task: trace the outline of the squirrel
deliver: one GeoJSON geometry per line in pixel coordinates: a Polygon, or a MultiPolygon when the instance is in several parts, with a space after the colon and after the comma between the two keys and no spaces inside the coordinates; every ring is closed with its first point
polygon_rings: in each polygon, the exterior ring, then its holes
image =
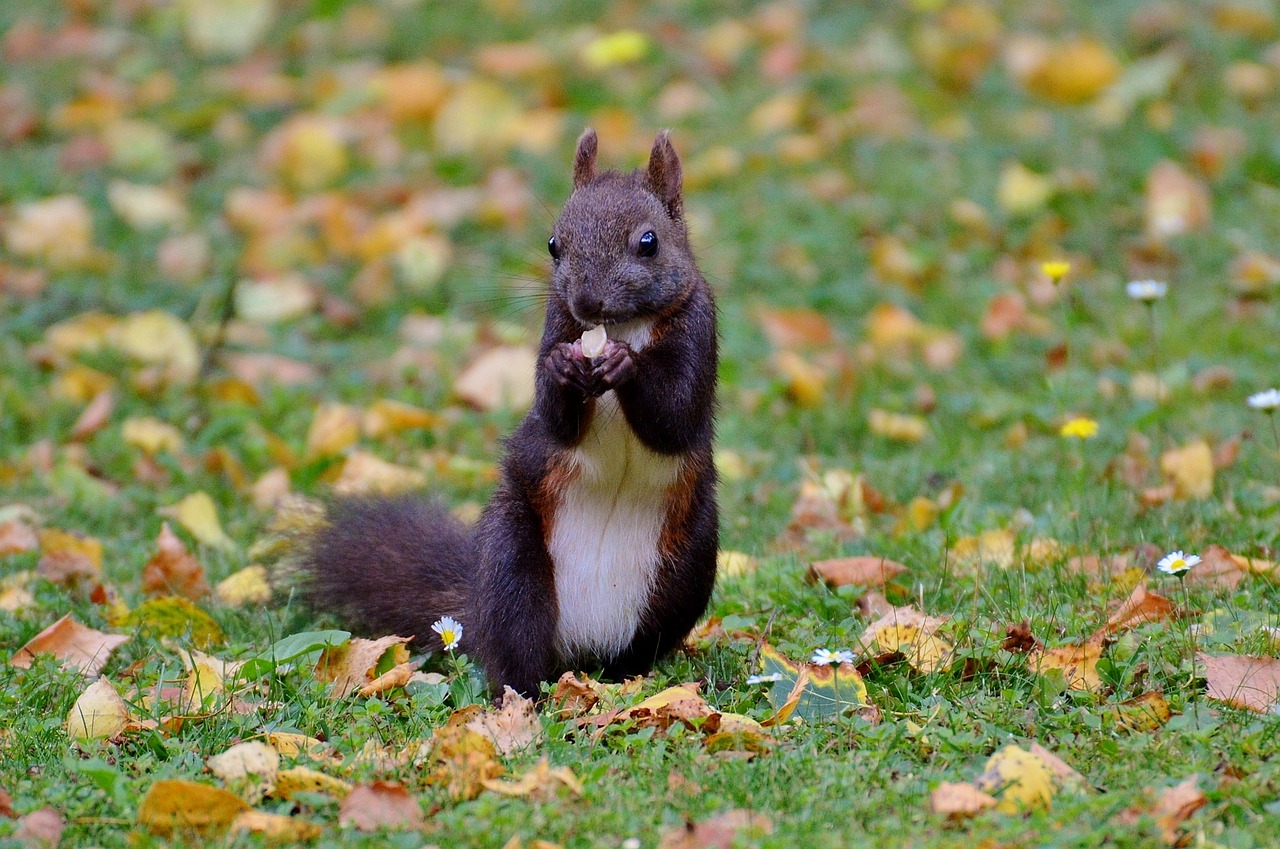
{"type": "Polygon", "coordinates": [[[305,592],[311,604],[371,633],[412,635],[423,649],[443,648],[430,625],[447,615],[462,623],[461,648],[481,663],[494,691],[536,695],[540,685],[573,668],[599,668],[613,680],[645,673],[681,644],[708,606],[715,579],[718,548],[716,476],[712,453],[718,342],[713,292],[695,264],[684,216],[681,162],[666,130],[657,135],[646,167],[630,173],[597,170],[597,135],[588,128],[578,140],[573,166],[573,188],[548,241],[552,270],[532,408],[506,442],[497,488],[473,529],[462,524],[441,506],[415,495],[338,500],[304,547],[305,592]],[[583,334],[603,324],[608,339],[598,357],[583,354],[583,334]]]}

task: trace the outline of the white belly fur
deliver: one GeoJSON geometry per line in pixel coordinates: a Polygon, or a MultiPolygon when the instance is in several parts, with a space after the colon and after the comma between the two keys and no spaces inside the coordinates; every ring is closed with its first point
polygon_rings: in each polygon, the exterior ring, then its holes
{"type": "MultiPolygon", "coordinates": [[[[682,459],[653,453],[634,436],[612,391],[598,397],[589,432],[569,456],[577,471],[557,507],[548,549],[555,566],[558,607],[558,640],[561,651],[568,657],[584,654],[615,655],[631,642],[649,597],[659,566],[658,545],[666,515],[667,491],[680,469],[682,459]]],[[[650,329],[648,324],[610,328],[610,338],[628,341],[637,351],[649,341],[650,329]]]]}

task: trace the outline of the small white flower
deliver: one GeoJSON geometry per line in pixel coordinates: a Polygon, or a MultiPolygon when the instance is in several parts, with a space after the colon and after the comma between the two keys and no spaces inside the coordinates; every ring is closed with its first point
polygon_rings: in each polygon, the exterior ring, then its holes
{"type": "Polygon", "coordinates": [[[748,685],[756,685],[764,683],[773,683],[783,680],[784,676],[780,673],[752,675],[745,680],[748,685]]]}
{"type": "Polygon", "coordinates": [[[1267,390],[1250,395],[1247,400],[1248,405],[1252,408],[1268,412],[1272,412],[1280,407],[1280,389],[1272,388],[1267,390]]]}
{"type": "Polygon", "coordinates": [[[1167,284],[1156,280],[1139,280],[1129,282],[1126,287],[1127,295],[1132,299],[1147,303],[1152,303],[1157,300],[1164,298],[1167,293],[1167,284]]]}
{"type": "Polygon", "coordinates": [[[814,665],[828,665],[850,663],[854,660],[854,655],[852,651],[848,650],[838,650],[834,652],[824,648],[816,649],[810,661],[814,665]]]}
{"type": "Polygon", "coordinates": [[[1173,576],[1182,576],[1193,567],[1201,562],[1201,557],[1194,554],[1185,554],[1179,549],[1168,554],[1158,562],[1157,567],[1160,571],[1173,576]]]}
{"type": "Polygon", "coordinates": [[[463,627],[461,623],[449,616],[444,616],[431,626],[433,631],[439,635],[446,651],[453,651],[458,645],[463,633],[463,627]]]}

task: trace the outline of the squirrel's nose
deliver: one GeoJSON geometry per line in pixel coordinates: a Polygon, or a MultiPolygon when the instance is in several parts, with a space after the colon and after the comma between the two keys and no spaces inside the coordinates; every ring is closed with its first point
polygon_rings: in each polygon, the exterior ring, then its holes
{"type": "Polygon", "coordinates": [[[580,290],[574,294],[572,301],[573,310],[580,319],[593,319],[598,317],[604,308],[604,302],[601,297],[590,292],[580,290]]]}

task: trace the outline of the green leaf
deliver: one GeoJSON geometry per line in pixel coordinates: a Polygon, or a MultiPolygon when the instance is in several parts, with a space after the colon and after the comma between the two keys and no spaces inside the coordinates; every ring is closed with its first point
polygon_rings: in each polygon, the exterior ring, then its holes
{"type": "Polygon", "coordinates": [[[868,706],[866,686],[858,672],[849,664],[825,666],[793,663],[768,644],[763,644],[760,657],[761,674],[768,676],[779,676],[768,692],[768,698],[781,722],[794,715],[809,722],[837,717],[849,709],[868,706]]]}
{"type": "Polygon", "coordinates": [[[291,663],[302,666],[315,665],[324,649],[344,645],[351,639],[350,632],[335,629],[323,630],[302,632],[280,639],[264,652],[246,661],[240,671],[241,677],[252,680],[272,672],[282,664],[291,663]]]}

